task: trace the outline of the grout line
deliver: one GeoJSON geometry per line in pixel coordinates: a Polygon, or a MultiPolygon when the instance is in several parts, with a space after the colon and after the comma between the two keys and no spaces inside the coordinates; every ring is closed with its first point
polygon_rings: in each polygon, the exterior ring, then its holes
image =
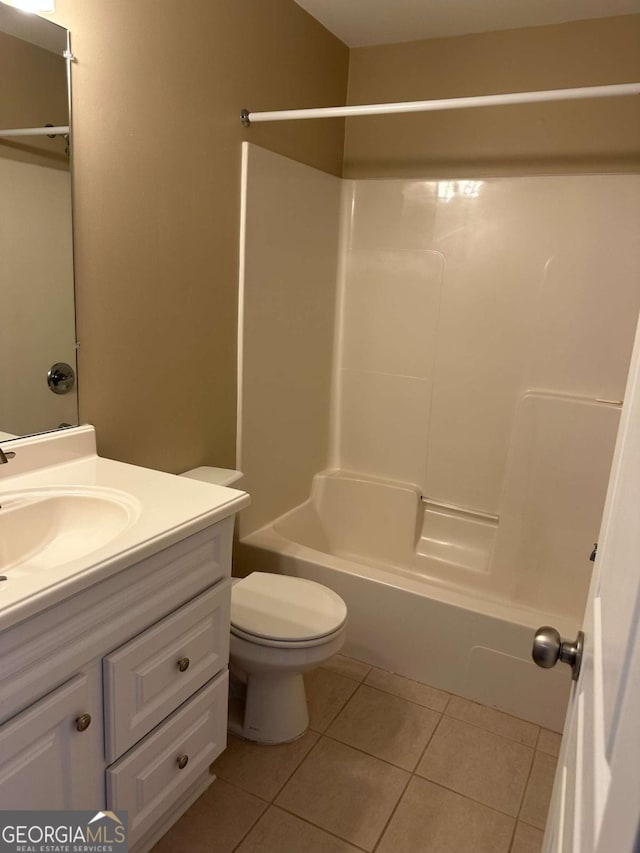
{"type": "Polygon", "coordinates": [[[321,666],[319,668],[349,680],[354,681],[360,684],[364,683],[370,672],[372,668],[371,666],[369,670],[362,678],[357,678],[354,676],[343,672],[329,666],[321,666]]]}
{"type": "Polygon", "coordinates": [[[439,728],[445,715],[441,714],[441,719],[438,723],[413,772],[412,776],[435,785],[485,807],[510,818],[517,822],[530,776],[533,763],[533,757],[530,766],[518,807],[517,812],[515,816],[494,806],[490,805],[462,792],[417,772],[417,769],[425,755],[439,728]]]}
{"type": "MultiPolygon", "coordinates": [[[[446,707],[449,704],[450,694],[447,694],[447,701],[443,709],[436,709],[431,706],[425,705],[379,686],[378,685],[370,684],[366,682],[362,682],[363,686],[394,697],[406,702],[417,707],[425,709],[438,714],[443,714],[446,707]]],[[[431,688],[429,689],[437,690],[437,688],[431,688]]],[[[413,682],[419,684],[421,682],[413,682]]],[[[443,693],[446,691],[438,691],[443,693]]]]}
{"type": "MultiPolygon", "coordinates": [[[[319,735],[316,741],[297,763],[291,772],[283,783],[278,789],[271,800],[271,804],[275,804],[276,799],[291,780],[294,775],[304,762],[315,749],[323,736],[319,735]]],[[[316,734],[320,733],[314,732],[316,734]]]]}
{"type": "Polygon", "coordinates": [[[373,665],[354,659],[348,658],[342,658],[367,668],[367,672],[360,678],[353,674],[346,672],[339,668],[339,663],[331,667],[331,662],[335,659],[335,655],[326,662],[321,664],[318,668],[328,670],[342,676],[354,680],[361,681],[368,676],[370,670],[374,668],[373,665]]]}
{"type": "MultiPolygon", "coordinates": [[[[236,783],[224,779],[216,774],[216,781],[220,781],[232,788],[256,799],[264,805],[264,809],[250,825],[230,852],[232,853],[241,845],[248,835],[267,812],[271,805],[269,801],[253,793],[246,790],[236,783]]],[[[181,816],[180,820],[187,815],[195,803],[181,816]]],[[[177,822],[167,832],[163,838],[176,826],[177,822]]]]}
{"type": "MultiPolygon", "coordinates": [[[[354,682],[358,685],[355,689],[350,695],[338,709],[327,723],[323,731],[317,732],[323,736],[326,732],[336,720],[338,716],[342,713],[354,697],[358,692],[363,683],[359,682],[354,682]]],[[[319,730],[314,729],[315,732],[319,730]]]]}
{"type": "MultiPolygon", "coordinates": [[[[475,728],[479,729],[513,743],[536,752],[536,746],[531,746],[521,741],[507,735],[495,731],[484,725],[461,718],[449,713],[446,710],[442,712],[444,716],[475,728]]],[[[511,718],[523,722],[528,722],[516,717],[511,718]]],[[[538,736],[536,736],[536,744],[537,742],[538,736]]],[[[489,706],[480,706],[485,707],[489,708],[489,706]]],[[[535,726],[532,722],[530,725],[535,726]]]]}
{"type": "Polygon", "coordinates": [[[531,779],[533,768],[535,761],[536,751],[534,750],[529,770],[526,781],[520,801],[518,809],[518,815],[517,820],[521,819],[520,818],[520,814],[522,810],[527,792],[531,779]]]}
{"type": "Polygon", "coordinates": [[[559,756],[559,752],[556,754],[540,747],[540,741],[543,731],[551,732],[553,734],[563,739],[563,734],[561,733],[553,732],[553,730],[547,729],[541,726],[539,730],[538,738],[536,744],[536,751],[549,756],[558,760],[559,756]]]}
{"type": "Polygon", "coordinates": [[[308,818],[304,817],[284,806],[280,805],[272,804],[269,808],[277,809],[298,819],[310,826],[323,832],[338,840],[366,853],[371,853],[367,849],[358,844],[343,837],[320,825],[315,823],[308,818]]]}
{"type": "MultiPolygon", "coordinates": [[[[232,848],[231,853],[239,848],[244,841],[257,825],[271,807],[271,804],[265,803],[265,808],[260,814],[255,821],[253,821],[247,830],[242,836],[239,840],[237,844],[232,848]]],[[[263,800],[261,800],[261,802],[266,802],[263,800]]]]}
{"type": "MultiPolygon", "coordinates": [[[[417,779],[436,786],[453,794],[508,818],[514,822],[513,833],[520,819],[518,815],[514,815],[479,800],[427,777],[418,774],[414,771],[409,771],[385,759],[380,758],[357,747],[339,740],[324,733],[322,736],[303,760],[304,761],[318,745],[323,738],[332,741],[403,772],[408,773],[408,778],[390,815],[373,849],[372,853],[376,851],[412,779],[417,779]]],[[[324,827],[302,817],[279,804],[271,804],[288,812],[321,830],[328,832],[324,827]]],[[[433,738],[444,715],[441,713],[441,719],[435,728],[416,765],[417,767],[433,738]]],[[[358,845],[340,836],[334,836],[361,849],[358,845]]],[[[534,828],[539,829],[526,821],[521,821],[534,828]]]]}
{"type": "Polygon", "coordinates": [[[387,830],[397,811],[399,805],[402,800],[413,777],[413,774],[410,774],[395,804],[392,809],[388,819],[385,823],[376,842],[375,843],[372,852],[373,853],[377,850],[387,830]]]}
{"type": "Polygon", "coordinates": [[[534,747],[536,751],[538,750],[538,746],[540,739],[542,730],[541,726],[538,731],[538,736],[537,734],[536,740],[535,747],[534,747]]]}
{"type": "Polygon", "coordinates": [[[330,734],[325,733],[321,736],[327,739],[342,746],[344,746],[370,758],[380,762],[395,769],[411,775],[414,771],[409,770],[406,768],[394,763],[387,759],[382,758],[350,743],[345,742],[330,734]]]}
{"type": "Polygon", "coordinates": [[[442,783],[415,773],[411,775],[419,780],[432,784],[464,799],[488,809],[517,823],[519,818],[500,809],[479,800],[475,799],[469,795],[449,787],[442,783]]]}
{"type": "Polygon", "coordinates": [[[412,776],[416,774],[417,767],[419,766],[436,734],[439,728],[444,717],[444,713],[440,713],[440,718],[436,724],[433,731],[420,755],[412,772],[412,776]]]}
{"type": "MultiPolygon", "coordinates": [[[[321,734],[312,730],[314,735],[318,735],[317,739],[295,764],[293,768],[284,781],[276,790],[271,799],[267,799],[263,796],[257,794],[253,791],[247,789],[237,782],[233,782],[221,776],[217,777],[240,790],[257,798],[268,804],[273,804],[279,795],[305,760],[316,747],[321,738],[321,734]]],[[[237,738],[242,744],[247,744],[258,749],[270,749],[271,745],[257,743],[237,738]]],[[[304,736],[297,740],[302,740],[304,736]]],[[[296,743],[296,740],[291,743],[296,743]]]]}
{"type": "Polygon", "coordinates": [[[271,805],[271,801],[264,798],[264,796],[261,796],[244,788],[236,782],[230,781],[216,774],[216,781],[221,781],[230,786],[243,793],[253,797],[259,800],[267,806],[271,805]]]}
{"type": "MultiPolygon", "coordinates": [[[[354,682],[358,684],[362,684],[369,673],[367,672],[362,678],[358,678],[352,675],[342,672],[337,669],[325,665],[321,665],[318,669],[326,672],[330,672],[331,674],[343,679],[354,682]]],[[[310,672],[316,671],[315,669],[310,672]]]]}
{"type": "MultiPolygon", "coordinates": [[[[539,738],[544,727],[509,713],[475,701],[450,691],[444,690],[423,682],[403,676],[391,671],[372,665],[364,664],[370,666],[369,672],[360,683],[402,699],[406,701],[458,720],[532,749],[537,750],[539,738]],[[449,712],[449,707],[453,698],[458,698],[477,706],[484,708],[499,715],[533,727],[537,729],[535,743],[530,745],[514,738],[491,730],[486,726],[457,717],[449,712]],[[442,710],[428,705],[422,705],[418,702],[379,686],[368,683],[367,679],[374,669],[381,671],[408,682],[422,686],[446,696],[446,702],[442,710]]],[[[357,663],[365,663],[354,658],[350,658],[345,655],[341,656],[357,663]]],[[[345,674],[345,678],[352,678],[345,674]]]]}
{"type": "MultiPolygon", "coordinates": [[[[544,820],[545,826],[542,828],[519,816],[519,820],[536,829],[543,832],[545,831],[550,809],[553,789],[553,779],[552,781],[552,786],[549,795],[549,800],[548,802],[544,820]]],[[[553,760],[554,764],[554,778],[557,771],[559,760],[559,756],[554,756],[540,750],[536,750],[532,764],[530,777],[531,777],[535,760],[538,755],[544,756],[544,758],[553,760]]],[[[520,810],[521,811],[524,804],[524,795],[520,810]]],[[[527,788],[529,784],[529,780],[528,779],[527,788]]]]}
{"type": "Polygon", "coordinates": [[[451,696],[458,698],[472,705],[487,709],[496,714],[536,728],[540,731],[543,727],[537,724],[491,706],[476,701],[460,695],[451,692],[451,696]]]}
{"type": "Polygon", "coordinates": [[[517,821],[521,823],[522,823],[530,828],[534,829],[544,834],[545,830],[518,816],[517,821]]]}

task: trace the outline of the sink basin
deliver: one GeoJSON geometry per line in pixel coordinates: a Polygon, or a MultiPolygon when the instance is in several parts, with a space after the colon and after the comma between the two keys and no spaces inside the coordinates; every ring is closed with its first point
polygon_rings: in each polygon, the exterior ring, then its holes
{"type": "Polygon", "coordinates": [[[0,587],[8,586],[12,579],[60,566],[99,549],[111,541],[135,522],[141,511],[138,502],[131,496],[113,489],[70,487],[65,486],[22,490],[13,492],[0,492],[0,574],[8,579],[0,587]]]}

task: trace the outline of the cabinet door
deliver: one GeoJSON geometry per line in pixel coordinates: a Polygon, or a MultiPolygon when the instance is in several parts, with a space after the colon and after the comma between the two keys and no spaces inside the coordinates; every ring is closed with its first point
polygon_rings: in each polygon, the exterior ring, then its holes
{"type": "Polygon", "coordinates": [[[0,809],[37,809],[46,810],[69,809],[98,809],[103,807],[104,799],[101,700],[98,668],[78,675],[0,727],[0,809]],[[90,715],[91,719],[86,729],[87,718],[80,720],[83,715],[90,715]]]}

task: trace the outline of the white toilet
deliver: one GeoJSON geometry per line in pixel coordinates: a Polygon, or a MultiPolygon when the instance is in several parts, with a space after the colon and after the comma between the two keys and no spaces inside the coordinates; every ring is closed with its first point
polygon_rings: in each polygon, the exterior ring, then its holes
{"type": "Polygon", "coordinates": [[[317,583],[299,578],[260,572],[255,572],[233,584],[231,608],[230,665],[236,694],[230,703],[229,731],[247,739],[264,743],[280,743],[296,739],[306,731],[309,721],[303,677],[303,673],[320,665],[340,650],[345,640],[347,611],[344,601],[333,591],[317,583]]]}
{"type": "MultiPolygon", "coordinates": [[[[233,581],[231,604],[229,731],[246,739],[267,744],[275,744],[295,740],[306,731],[309,721],[303,677],[303,673],[320,665],[341,649],[345,639],[347,616],[347,607],[341,597],[323,585],[300,578],[254,571],[244,579],[233,581]]],[[[230,486],[242,476],[241,472],[217,468],[203,467],[186,472],[184,476],[218,485],[230,486]]]]}

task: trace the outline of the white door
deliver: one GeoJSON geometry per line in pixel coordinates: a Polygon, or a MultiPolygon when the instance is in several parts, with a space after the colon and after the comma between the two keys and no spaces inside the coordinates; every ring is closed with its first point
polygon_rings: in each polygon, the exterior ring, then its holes
{"type": "Polygon", "coordinates": [[[544,853],[629,853],[640,848],[640,415],[640,327],[636,337],[592,580],[583,628],[585,637],[582,667],[570,699],[544,844],[544,853]]]}

